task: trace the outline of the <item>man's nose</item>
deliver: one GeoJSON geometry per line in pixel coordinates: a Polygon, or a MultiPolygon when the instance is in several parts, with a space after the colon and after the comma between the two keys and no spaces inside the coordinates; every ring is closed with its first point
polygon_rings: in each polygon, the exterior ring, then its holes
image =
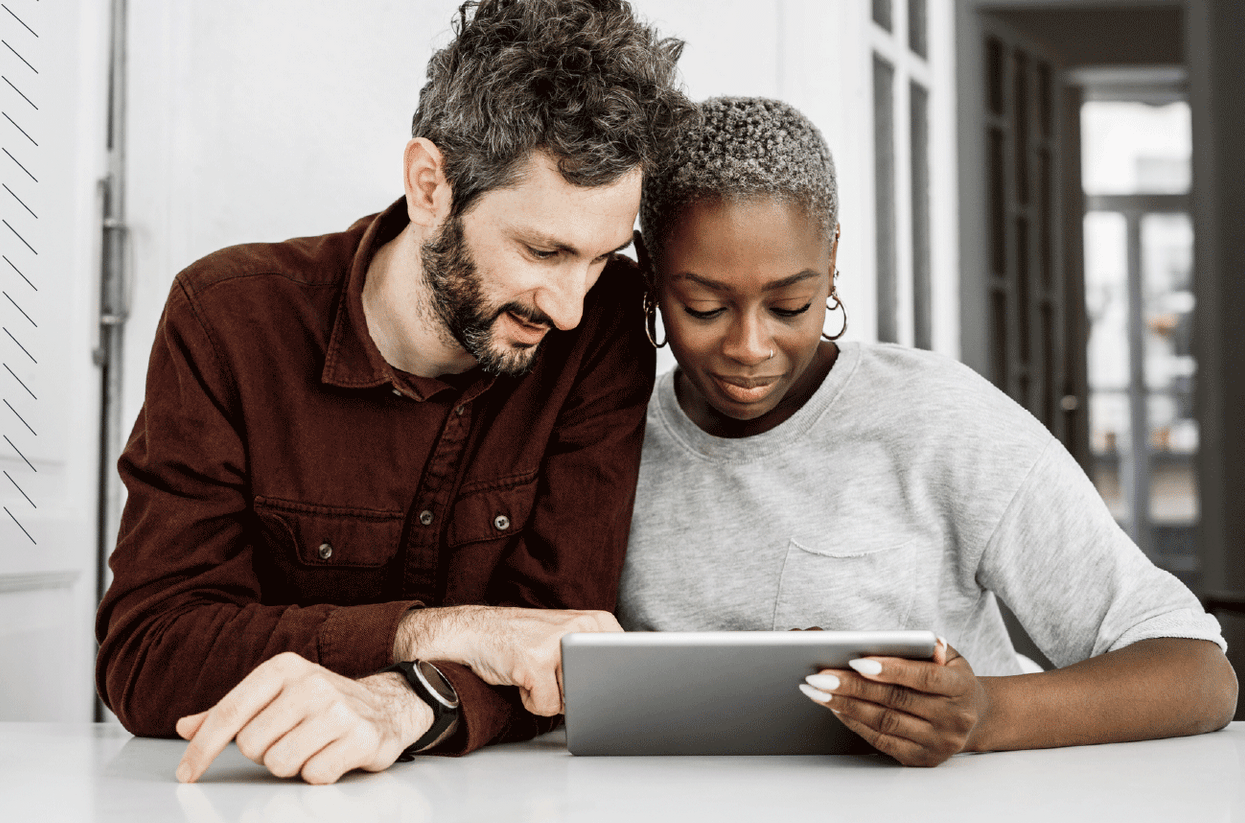
{"type": "Polygon", "coordinates": [[[587,293],[595,282],[596,277],[591,266],[587,265],[579,266],[568,266],[559,271],[554,279],[538,293],[536,302],[539,309],[547,315],[559,330],[567,330],[577,327],[582,318],[584,301],[587,293]]]}

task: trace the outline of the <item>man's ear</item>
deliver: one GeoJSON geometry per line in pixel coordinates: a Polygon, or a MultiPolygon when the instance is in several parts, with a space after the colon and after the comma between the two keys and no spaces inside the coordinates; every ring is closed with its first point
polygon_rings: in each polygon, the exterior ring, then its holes
{"type": "Polygon", "coordinates": [[[422,137],[412,139],[407,143],[404,154],[404,183],[408,217],[411,223],[430,228],[438,226],[449,214],[452,200],[452,191],[444,173],[444,158],[437,146],[427,139],[422,137]]]}

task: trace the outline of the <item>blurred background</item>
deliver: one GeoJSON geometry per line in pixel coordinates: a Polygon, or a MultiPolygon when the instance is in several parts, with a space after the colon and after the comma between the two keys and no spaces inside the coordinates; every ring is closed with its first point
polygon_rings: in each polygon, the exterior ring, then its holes
{"type": "MultiPolygon", "coordinates": [[[[793,102],[820,126],[836,158],[841,194],[840,292],[852,318],[848,339],[889,341],[936,350],[966,362],[1030,409],[1079,459],[1121,524],[1155,562],[1182,578],[1219,613],[1231,642],[1245,647],[1245,519],[1230,514],[1245,498],[1245,428],[1235,423],[1245,392],[1245,287],[1245,108],[1244,3],[1217,0],[632,0],[637,12],[687,44],[680,66],[690,95],[765,95],[793,102]]],[[[401,196],[401,158],[428,57],[447,40],[457,0],[222,0],[170,3],[159,0],[7,0],[0,22],[0,219],[0,471],[0,720],[106,719],[94,696],[92,621],[124,497],[113,466],[142,403],[145,367],[156,324],[174,274],[193,260],[224,245],[338,231],[401,196]]],[[[1020,649],[1042,660],[1017,628],[1020,649]]]]}

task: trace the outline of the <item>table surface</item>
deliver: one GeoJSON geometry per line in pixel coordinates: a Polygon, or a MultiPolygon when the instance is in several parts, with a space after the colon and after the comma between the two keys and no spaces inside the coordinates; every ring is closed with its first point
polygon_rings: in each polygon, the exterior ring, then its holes
{"type": "Polygon", "coordinates": [[[1025,821],[1245,821],[1245,721],[1219,732],[1191,738],[1047,750],[958,756],[934,769],[906,769],[881,756],[725,757],[576,757],[568,754],[561,730],[529,742],[491,747],[461,758],[424,757],[377,774],[352,773],[334,786],[308,786],[296,780],[277,779],[230,747],[196,785],[178,785],[172,775],[185,745],[181,741],[134,738],[113,724],[0,723],[0,821],[191,821],[437,821],[696,821],[820,820],[1025,821]]]}

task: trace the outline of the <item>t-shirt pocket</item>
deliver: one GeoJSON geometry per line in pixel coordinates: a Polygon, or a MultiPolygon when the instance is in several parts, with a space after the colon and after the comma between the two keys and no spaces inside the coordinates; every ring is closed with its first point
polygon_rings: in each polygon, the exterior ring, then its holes
{"type": "Polygon", "coordinates": [[[833,542],[800,536],[790,538],[780,575],[773,620],[773,630],[816,627],[828,630],[885,630],[906,628],[914,597],[917,539],[895,542],[871,540],[851,541],[840,536],[833,542]]]}

